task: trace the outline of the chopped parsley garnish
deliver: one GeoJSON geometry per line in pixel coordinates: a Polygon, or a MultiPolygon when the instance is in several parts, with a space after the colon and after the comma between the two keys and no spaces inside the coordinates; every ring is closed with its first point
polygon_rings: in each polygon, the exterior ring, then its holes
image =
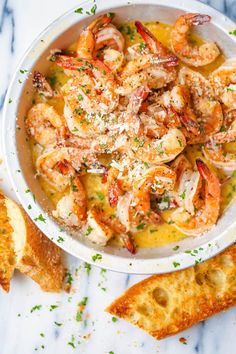
{"type": "Polygon", "coordinates": [[[95,263],[97,260],[101,260],[102,259],[102,255],[97,253],[98,254],[96,254],[92,256],[92,259],[95,263]]]}
{"type": "Polygon", "coordinates": [[[72,130],[72,132],[77,132],[78,130],[77,126],[76,128],[75,126],[72,130]]]}
{"type": "Polygon", "coordinates": [[[54,309],[58,308],[58,305],[50,305],[50,309],[49,309],[51,313],[54,309]]]}
{"type": "Polygon", "coordinates": [[[59,235],[56,241],[59,243],[60,243],[64,242],[64,238],[60,236],[59,235]]]}
{"type": "Polygon", "coordinates": [[[90,12],[88,11],[86,11],[86,14],[89,15],[95,15],[97,9],[97,5],[95,3],[92,8],[91,7],[90,12]]]}
{"type": "Polygon", "coordinates": [[[54,324],[58,326],[62,326],[62,323],[61,323],[54,321],[54,324]]]}
{"type": "Polygon", "coordinates": [[[157,229],[150,229],[150,232],[151,234],[157,232],[159,230],[157,229]]]}
{"type": "Polygon", "coordinates": [[[146,48],[146,44],[143,42],[141,42],[139,46],[140,52],[144,49],[146,48]]]}
{"type": "Polygon", "coordinates": [[[45,334],[44,333],[40,333],[41,338],[42,337],[45,337],[45,334]]]}
{"type": "Polygon", "coordinates": [[[93,230],[94,229],[90,226],[88,226],[87,231],[86,229],[85,236],[86,236],[90,235],[93,230]]]}
{"type": "Polygon", "coordinates": [[[77,311],[76,316],[76,320],[77,322],[81,322],[82,321],[82,317],[83,313],[82,311],[77,311]]]}
{"type": "Polygon", "coordinates": [[[139,147],[143,147],[145,142],[145,140],[141,140],[137,137],[134,138],[134,142],[135,142],[139,144],[139,147]]]}
{"type": "Polygon", "coordinates": [[[226,127],[225,126],[221,126],[220,131],[221,132],[226,132],[226,127]]]}
{"type": "Polygon", "coordinates": [[[108,12],[107,15],[107,17],[112,18],[114,18],[115,14],[116,13],[108,12]]]}
{"type": "Polygon", "coordinates": [[[85,268],[88,275],[90,274],[91,268],[91,264],[90,264],[86,262],[84,264],[84,268],[85,268]]]}
{"type": "Polygon", "coordinates": [[[132,28],[132,27],[128,25],[124,25],[120,27],[119,30],[128,36],[129,36],[129,37],[132,42],[135,38],[135,34],[136,32],[135,28],[132,28]]]}
{"type": "Polygon", "coordinates": [[[174,261],[173,264],[174,268],[175,268],[181,265],[180,264],[180,263],[174,261]]]}
{"type": "Polygon", "coordinates": [[[181,247],[177,245],[178,246],[173,247],[173,250],[176,251],[181,247]]]}
{"type": "Polygon", "coordinates": [[[95,3],[94,6],[90,9],[92,10],[90,10],[92,14],[95,14],[97,9],[97,5],[95,3]]]}
{"type": "Polygon", "coordinates": [[[80,93],[77,97],[79,101],[82,101],[83,99],[83,97],[80,93]]]}
{"type": "Polygon", "coordinates": [[[99,200],[100,198],[101,201],[105,199],[105,197],[103,193],[101,192],[96,192],[96,194],[99,200]]]}
{"type": "Polygon", "coordinates": [[[75,338],[72,334],[71,339],[67,344],[71,346],[71,347],[75,349],[76,347],[74,341],[75,343],[75,338]]]}
{"type": "Polygon", "coordinates": [[[80,14],[84,13],[83,12],[83,8],[81,7],[79,8],[78,8],[73,12],[80,14]]]}
{"type": "Polygon", "coordinates": [[[20,69],[20,73],[23,74],[27,73],[29,71],[25,69],[24,71],[24,69],[20,69]]]}
{"type": "Polygon", "coordinates": [[[202,259],[201,258],[197,260],[195,260],[195,265],[197,265],[202,262],[202,259]]]}
{"type": "Polygon", "coordinates": [[[76,317],[76,321],[78,321],[78,322],[82,321],[82,317],[85,306],[87,305],[88,297],[85,297],[79,302],[78,307],[79,305],[79,310],[77,312],[76,317]]]}
{"type": "Polygon", "coordinates": [[[30,312],[32,313],[32,312],[41,310],[42,306],[43,305],[35,305],[35,306],[31,308],[30,312]]]}
{"type": "Polygon", "coordinates": [[[230,30],[229,34],[236,36],[236,29],[235,29],[231,31],[230,30]]]}
{"type": "Polygon", "coordinates": [[[183,201],[186,197],[186,191],[183,192],[183,193],[179,195],[181,199],[182,197],[183,201]]]}
{"type": "Polygon", "coordinates": [[[228,91],[226,92],[234,92],[235,90],[233,88],[229,87],[228,86],[226,90],[228,91]]]}
{"type": "Polygon", "coordinates": [[[145,223],[139,223],[141,224],[137,225],[136,229],[139,230],[143,230],[145,226],[145,223]]]}
{"type": "Polygon", "coordinates": [[[66,279],[67,277],[66,282],[67,284],[72,285],[73,279],[72,274],[69,272],[66,273],[66,279]]]}
{"type": "Polygon", "coordinates": [[[9,104],[12,103],[12,99],[10,97],[8,102],[9,104]]]}
{"type": "Polygon", "coordinates": [[[79,305],[86,306],[87,305],[88,297],[84,297],[80,302],[79,305]]]}
{"type": "Polygon", "coordinates": [[[46,219],[44,218],[42,214],[38,214],[40,215],[34,219],[36,221],[40,221],[46,223],[46,219]]]}
{"type": "Polygon", "coordinates": [[[29,204],[27,208],[29,209],[27,210],[31,210],[32,208],[31,204],[29,204]]]}
{"type": "Polygon", "coordinates": [[[70,179],[70,185],[71,189],[73,192],[77,192],[78,190],[76,186],[73,182],[73,181],[75,177],[71,176],[70,179]]]}
{"type": "Polygon", "coordinates": [[[115,317],[112,317],[112,322],[114,322],[114,323],[118,321],[119,320],[115,317]]]}

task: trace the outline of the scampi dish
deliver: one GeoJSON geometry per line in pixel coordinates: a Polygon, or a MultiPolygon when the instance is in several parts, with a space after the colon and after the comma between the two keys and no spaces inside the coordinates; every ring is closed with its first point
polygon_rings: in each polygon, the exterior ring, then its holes
{"type": "Polygon", "coordinates": [[[26,116],[25,125],[29,138],[33,161],[40,184],[55,206],[52,215],[62,226],[82,234],[93,243],[104,246],[110,243],[127,248],[131,254],[143,247],[157,247],[180,240],[188,236],[198,236],[213,228],[224,211],[233,199],[236,189],[235,177],[236,163],[236,108],[235,104],[236,58],[225,59],[217,44],[191,33],[192,27],[200,25],[207,26],[211,19],[207,14],[187,13],[180,16],[173,25],[156,22],[143,22],[137,21],[125,23],[118,27],[113,24],[114,13],[107,13],[96,18],[81,32],[76,43],[72,43],[69,48],[53,51],[49,58],[51,65],[46,76],[37,71],[33,75],[33,84],[35,88],[33,103],[26,116]]]}

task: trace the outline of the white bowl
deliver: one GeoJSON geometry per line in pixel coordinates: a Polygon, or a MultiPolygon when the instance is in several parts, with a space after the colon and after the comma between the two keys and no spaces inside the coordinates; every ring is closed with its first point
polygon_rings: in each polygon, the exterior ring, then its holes
{"type": "MultiPolygon", "coordinates": [[[[52,210],[52,206],[35,177],[35,173],[32,163],[24,126],[24,117],[32,103],[32,85],[31,74],[20,74],[20,69],[26,69],[30,72],[36,69],[44,73],[50,64],[46,60],[51,48],[65,48],[77,38],[82,28],[91,21],[92,17],[85,14],[94,4],[93,0],[78,5],[84,9],[83,14],[75,13],[73,9],[55,21],[38,36],[26,53],[20,63],[12,79],[5,101],[2,134],[4,153],[12,185],[21,203],[26,211],[33,220],[42,214],[46,221],[37,221],[37,226],[51,239],[67,252],[87,262],[113,270],[129,273],[147,274],[168,272],[187,267],[215,255],[236,240],[236,202],[231,206],[220,219],[216,227],[204,236],[194,238],[189,237],[177,243],[179,247],[177,251],[173,250],[176,244],[171,244],[164,247],[139,249],[136,255],[132,256],[124,249],[120,249],[110,246],[103,248],[88,243],[81,237],[77,238],[69,233],[60,231],[60,226],[46,214],[52,210]],[[98,253],[102,255],[101,259],[93,260],[93,256],[98,253]],[[64,241],[59,243],[59,236],[63,237],[64,241]],[[196,249],[191,253],[185,251],[196,249]],[[32,209],[27,208],[31,205],[32,209]]],[[[184,12],[191,12],[206,13],[213,17],[210,25],[200,27],[198,31],[203,37],[217,42],[227,56],[236,55],[236,38],[228,34],[236,25],[226,17],[215,10],[197,1],[177,0],[168,3],[166,0],[115,0],[107,2],[103,0],[97,0],[97,14],[111,11],[116,13],[115,21],[119,23],[131,19],[158,21],[173,24],[177,17],[184,12]]]]}

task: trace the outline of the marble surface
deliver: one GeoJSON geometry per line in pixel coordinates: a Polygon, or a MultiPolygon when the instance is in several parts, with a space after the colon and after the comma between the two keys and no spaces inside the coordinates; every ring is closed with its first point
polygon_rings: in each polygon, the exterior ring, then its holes
{"type": "MultiPolygon", "coordinates": [[[[66,254],[67,261],[73,280],[72,293],[52,294],[43,293],[35,283],[20,274],[16,274],[12,282],[10,295],[0,293],[0,354],[28,354],[38,352],[49,354],[82,353],[109,354],[153,354],[157,353],[166,354],[236,354],[236,308],[220,314],[174,337],[158,342],[141,331],[120,320],[115,320],[104,312],[104,308],[115,298],[130,286],[144,277],[116,273],[109,271],[105,272],[93,266],[89,272],[84,263],[66,254]],[[76,314],[78,310],[78,303],[88,297],[86,306],[81,321],[76,321],[76,314]],[[179,341],[179,337],[185,337],[187,341],[186,346],[179,341]]],[[[0,0],[0,65],[1,69],[0,80],[0,111],[2,108],[4,99],[10,78],[20,58],[33,39],[51,22],[70,8],[79,5],[79,0],[66,1],[62,0],[0,0]]],[[[210,0],[204,2],[220,10],[236,21],[236,1],[230,0],[210,0]]],[[[11,187],[8,183],[7,175],[4,164],[4,158],[0,152],[0,187],[9,195],[14,197],[11,187]]]]}

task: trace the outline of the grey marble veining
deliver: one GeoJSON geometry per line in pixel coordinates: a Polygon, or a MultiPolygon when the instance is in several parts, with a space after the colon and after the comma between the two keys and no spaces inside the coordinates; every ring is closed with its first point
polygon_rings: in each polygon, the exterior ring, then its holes
{"type": "MultiPolygon", "coordinates": [[[[113,322],[111,317],[103,311],[109,303],[131,285],[145,277],[115,273],[110,271],[104,272],[93,266],[88,274],[84,263],[68,255],[67,260],[73,279],[73,293],[49,294],[41,292],[36,284],[19,274],[15,274],[10,294],[0,294],[0,354],[29,354],[37,352],[48,354],[68,354],[72,353],[89,354],[108,354],[112,352],[120,354],[236,354],[236,312],[235,308],[212,318],[174,337],[158,342],[141,331],[120,320],[113,322]],[[78,310],[78,304],[84,297],[88,298],[86,306],[81,321],[76,321],[76,314],[78,310]],[[180,344],[179,337],[186,337],[187,345],[180,344]],[[52,310],[51,305],[59,306],[52,310]],[[39,309],[32,310],[37,304],[39,309]]],[[[61,0],[0,0],[0,113],[9,81],[18,61],[34,38],[53,20],[73,6],[79,5],[80,1],[76,0],[65,1],[61,0]]],[[[236,21],[236,1],[230,0],[205,0],[204,2],[216,8],[236,21]]],[[[8,182],[3,156],[0,149],[0,157],[3,161],[0,165],[0,188],[10,195],[15,197],[8,182]]]]}

